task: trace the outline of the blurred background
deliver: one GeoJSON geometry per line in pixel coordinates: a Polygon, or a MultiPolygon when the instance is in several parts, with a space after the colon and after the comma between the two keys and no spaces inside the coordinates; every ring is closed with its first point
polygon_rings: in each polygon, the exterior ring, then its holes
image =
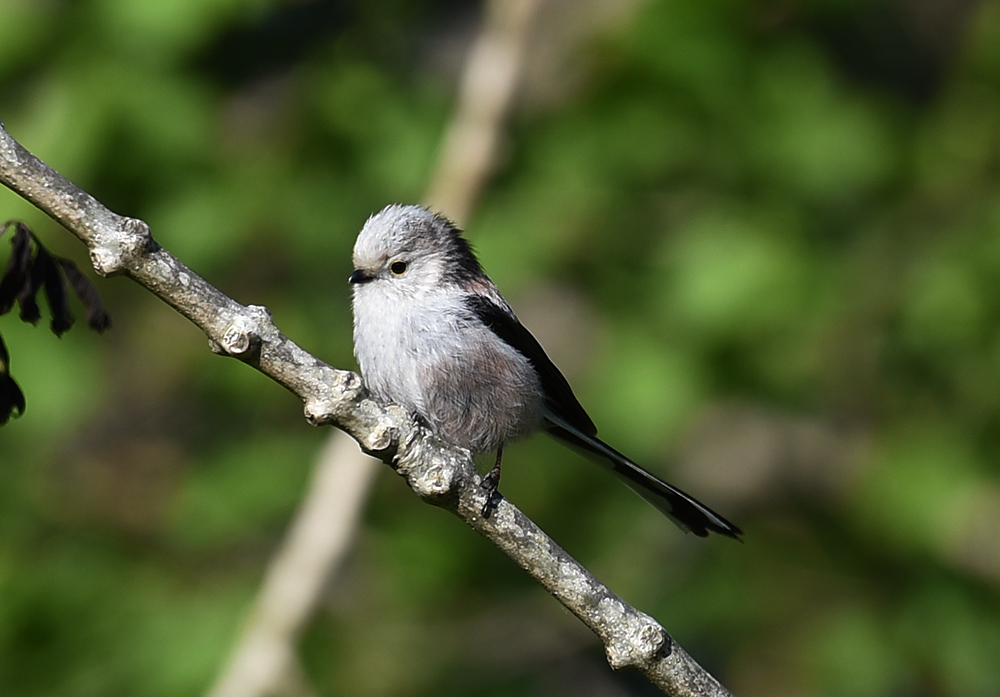
{"type": "MultiPolygon", "coordinates": [[[[532,16],[519,86],[480,197],[463,222],[486,268],[565,373],[608,441],[742,526],[746,544],[684,535],[605,473],[543,437],[507,450],[503,492],[623,598],[657,618],[690,653],[739,696],[973,696],[1000,695],[1000,4],[987,0],[549,0],[532,16]]],[[[18,141],[115,211],[148,221],[160,243],[234,299],[267,306],[284,333],[331,364],[353,369],[348,277],[353,239],[366,217],[388,203],[423,201],[454,110],[460,74],[486,12],[479,2],[378,0],[0,0],[0,118],[18,141]]],[[[297,399],[244,365],[210,355],[203,334],[127,279],[96,279],[115,326],[101,337],[79,325],[61,339],[6,315],[0,324],[28,410],[0,430],[0,695],[179,697],[206,692],[228,657],[330,431],[307,426],[297,399]]],[[[425,505],[384,466],[378,474],[348,561],[334,579],[300,646],[301,681],[289,694],[389,696],[656,695],[640,676],[610,671],[596,639],[498,551],[446,513],[425,505]]],[[[33,208],[3,189],[0,219],[24,218],[50,249],[90,268],[81,244],[33,208]]]]}

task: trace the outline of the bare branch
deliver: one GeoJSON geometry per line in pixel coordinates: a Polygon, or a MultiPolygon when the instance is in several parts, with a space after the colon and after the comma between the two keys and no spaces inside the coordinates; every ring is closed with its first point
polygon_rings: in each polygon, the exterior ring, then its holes
{"type": "Polygon", "coordinates": [[[117,215],[26,151],[0,124],[0,181],[62,224],[88,246],[96,270],[103,275],[123,274],[135,280],[186,316],[206,334],[214,352],[239,358],[302,398],[307,419],[314,424],[334,424],[349,434],[367,451],[394,467],[422,499],[453,512],[510,556],[603,640],[612,667],[635,667],[669,695],[725,695],[729,693],[685,653],[654,620],[619,599],[508,501],[503,501],[489,521],[479,515],[485,501],[470,453],[449,445],[419,426],[399,407],[382,405],[368,398],[356,373],[332,368],[299,347],[278,331],[264,307],[244,306],[224,295],[157,244],[144,221],[117,215]]]}
{"type": "Polygon", "coordinates": [[[294,674],[298,641],[322,596],[329,575],[337,569],[355,537],[361,511],[377,469],[369,457],[356,464],[357,445],[342,433],[336,432],[328,441],[313,475],[308,496],[299,509],[286,540],[272,562],[236,650],[211,691],[209,697],[244,697],[276,694],[288,674],[294,674]]]}
{"type": "Polygon", "coordinates": [[[454,116],[445,134],[436,169],[424,201],[432,208],[446,213],[449,218],[462,225],[467,222],[478,198],[494,168],[504,132],[503,128],[520,84],[532,21],[542,4],[542,0],[495,0],[487,4],[483,30],[472,45],[461,77],[454,116]]]}

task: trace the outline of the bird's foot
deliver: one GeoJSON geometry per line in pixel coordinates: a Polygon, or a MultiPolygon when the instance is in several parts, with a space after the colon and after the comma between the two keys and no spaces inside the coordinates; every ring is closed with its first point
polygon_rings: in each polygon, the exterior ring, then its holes
{"type": "Polygon", "coordinates": [[[503,497],[498,490],[500,475],[499,468],[495,468],[484,476],[480,486],[487,493],[487,499],[482,508],[481,512],[484,518],[489,519],[503,497]]]}

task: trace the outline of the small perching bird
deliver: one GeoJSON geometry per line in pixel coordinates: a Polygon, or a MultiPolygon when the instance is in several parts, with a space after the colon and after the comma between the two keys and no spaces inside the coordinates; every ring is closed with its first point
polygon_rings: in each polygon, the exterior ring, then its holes
{"type": "Polygon", "coordinates": [[[496,464],[482,482],[488,498],[482,514],[489,516],[495,504],[504,444],[541,429],[588,454],[683,529],[703,537],[713,532],[739,539],[740,529],[690,496],[658,478],[597,438],[595,425],[572,392],[570,385],[517,317],[482,268],[460,230],[447,219],[416,205],[391,205],[369,218],[358,235],[353,254],[354,270],[349,279],[354,288],[354,346],[366,389],[378,400],[401,405],[448,442],[477,454],[496,451],[496,464]]]}

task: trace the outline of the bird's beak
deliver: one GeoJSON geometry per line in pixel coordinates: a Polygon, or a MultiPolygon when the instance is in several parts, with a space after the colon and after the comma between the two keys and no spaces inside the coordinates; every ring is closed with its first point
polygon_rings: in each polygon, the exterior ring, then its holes
{"type": "Polygon", "coordinates": [[[347,281],[351,284],[362,284],[367,283],[375,279],[375,276],[361,269],[355,269],[349,277],[347,281]]]}

